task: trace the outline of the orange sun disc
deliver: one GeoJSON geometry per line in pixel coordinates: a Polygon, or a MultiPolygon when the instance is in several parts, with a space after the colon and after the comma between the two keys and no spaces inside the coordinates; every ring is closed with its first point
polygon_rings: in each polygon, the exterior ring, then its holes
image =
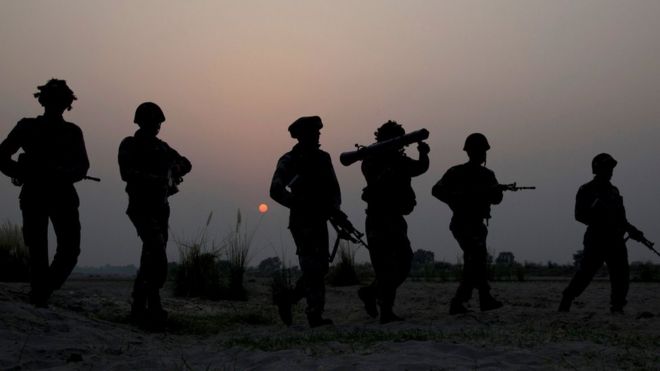
{"type": "Polygon", "coordinates": [[[268,210],[268,205],[264,203],[261,203],[258,207],[259,212],[263,214],[267,212],[268,210]]]}

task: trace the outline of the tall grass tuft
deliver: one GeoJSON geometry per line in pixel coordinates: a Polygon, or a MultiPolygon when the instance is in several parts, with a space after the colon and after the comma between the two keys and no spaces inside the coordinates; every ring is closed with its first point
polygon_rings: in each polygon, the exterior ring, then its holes
{"type": "Polygon", "coordinates": [[[29,280],[29,252],[27,247],[25,246],[21,229],[18,225],[14,224],[7,219],[0,227],[0,281],[11,282],[24,282],[29,280]]]}
{"type": "Polygon", "coordinates": [[[244,286],[244,276],[247,266],[251,257],[250,254],[253,238],[256,232],[257,228],[251,231],[248,231],[247,225],[243,223],[242,215],[239,208],[236,215],[236,222],[234,227],[226,236],[223,242],[223,251],[229,264],[228,267],[228,284],[226,290],[227,299],[236,300],[247,300],[247,292],[244,286]]]}
{"type": "Polygon", "coordinates": [[[331,267],[328,276],[328,283],[333,286],[347,286],[356,285],[360,283],[356,270],[355,261],[355,249],[353,249],[348,241],[341,240],[338,253],[339,259],[337,263],[331,267]]]}
{"type": "Polygon", "coordinates": [[[219,258],[221,254],[220,248],[216,246],[215,241],[209,240],[209,227],[214,212],[210,212],[205,225],[201,229],[196,236],[190,239],[184,239],[173,236],[173,239],[179,250],[180,256],[180,263],[175,270],[174,284],[173,287],[175,296],[192,297],[200,297],[213,300],[217,300],[221,298],[222,288],[222,279],[219,267],[219,258]]]}

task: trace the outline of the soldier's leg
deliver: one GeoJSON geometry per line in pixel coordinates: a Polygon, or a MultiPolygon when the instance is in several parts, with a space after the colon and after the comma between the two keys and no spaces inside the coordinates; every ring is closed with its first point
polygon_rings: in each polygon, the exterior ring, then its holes
{"type": "Polygon", "coordinates": [[[611,313],[622,313],[627,301],[626,299],[629,287],[629,268],[627,250],[624,242],[620,242],[615,245],[606,257],[606,262],[609,272],[611,287],[611,313]]]}
{"type": "Polygon", "coordinates": [[[60,288],[66,280],[76,265],[78,257],[80,253],[80,244],[81,228],[77,204],[68,205],[59,205],[53,208],[50,216],[56,236],[57,246],[55,255],[49,271],[49,277],[52,289],[56,290],[60,288]]]}
{"type": "Polygon", "coordinates": [[[48,277],[49,264],[48,259],[48,215],[45,209],[28,204],[22,200],[21,205],[23,220],[23,224],[22,231],[25,244],[28,248],[30,256],[29,262],[30,274],[30,283],[31,287],[30,300],[35,306],[46,306],[48,298],[51,293],[48,277]]]}
{"type": "Polygon", "coordinates": [[[135,281],[133,295],[134,302],[133,311],[144,311],[147,300],[149,301],[149,308],[161,313],[160,299],[158,291],[164,283],[167,271],[166,243],[167,239],[167,229],[163,229],[163,213],[158,214],[143,212],[145,213],[133,213],[128,216],[136,228],[137,232],[143,243],[140,262],[140,267],[135,281]]]}
{"type": "Polygon", "coordinates": [[[469,301],[472,295],[472,290],[478,286],[481,267],[482,265],[481,261],[485,259],[483,256],[483,249],[480,249],[481,238],[474,234],[473,229],[468,225],[456,223],[452,223],[450,228],[463,253],[463,274],[454,298],[458,302],[463,303],[469,301]]]}
{"type": "Polygon", "coordinates": [[[569,311],[572,300],[580,295],[584,291],[591,281],[598,270],[604,264],[604,255],[599,249],[600,246],[585,243],[583,258],[574,276],[567,287],[563,292],[562,302],[559,309],[561,311],[569,311]]]}
{"type": "Polygon", "coordinates": [[[306,307],[305,312],[311,324],[321,319],[325,304],[325,285],[324,278],[328,271],[328,267],[329,263],[327,257],[319,256],[299,256],[299,261],[302,271],[305,290],[306,307]]]}
{"type": "Polygon", "coordinates": [[[295,292],[304,293],[307,304],[306,313],[311,327],[331,323],[331,321],[323,320],[322,315],[325,303],[325,285],[324,278],[328,271],[329,266],[328,255],[328,239],[327,222],[323,221],[315,225],[298,228],[291,228],[292,235],[296,244],[302,276],[297,283],[295,292]]]}

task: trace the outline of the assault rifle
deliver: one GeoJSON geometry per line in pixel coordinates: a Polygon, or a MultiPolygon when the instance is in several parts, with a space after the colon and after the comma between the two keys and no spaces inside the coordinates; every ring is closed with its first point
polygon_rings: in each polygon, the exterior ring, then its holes
{"type": "Polygon", "coordinates": [[[347,215],[337,208],[330,217],[329,220],[331,224],[337,233],[337,237],[331,253],[329,257],[329,262],[332,262],[338,250],[340,240],[344,239],[353,243],[358,243],[364,246],[368,249],[368,245],[362,240],[364,234],[356,229],[348,219],[347,215]]]}
{"type": "Polygon", "coordinates": [[[374,143],[368,146],[356,145],[357,150],[353,151],[344,152],[340,154],[340,161],[344,166],[348,166],[358,161],[362,160],[367,156],[390,150],[401,148],[407,145],[425,140],[429,137],[429,131],[426,129],[422,129],[400,136],[380,142],[374,143]]]}
{"type": "Polygon", "coordinates": [[[654,242],[651,241],[645,238],[643,234],[634,237],[631,235],[629,233],[625,240],[632,239],[644,245],[645,246],[657,255],[660,256],[660,252],[654,249],[654,242]]]}
{"type": "Polygon", "coordinates": [[[97,182],[100,182],[101,180],[100,178],[91,176],[85,176],[84,175],[83,180],[89,180],[97,182]]]}
{"type": "Polygon", "coordinates": [[[517,182],[513,182],[515,183],[505,184],[499,184],[498,187],[503,191],[513,191],[515,192],[521,190],[534,190],[537,188],[534,186],[517,186],[517,182]]]}

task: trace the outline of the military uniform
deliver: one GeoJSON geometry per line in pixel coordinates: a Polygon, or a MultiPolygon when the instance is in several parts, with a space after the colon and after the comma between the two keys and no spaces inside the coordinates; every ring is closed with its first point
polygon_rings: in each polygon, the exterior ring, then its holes
{"type": "Polygon", "coordinates": [[[627,221],[623,200],[618,189],[607,180],[597,178],[581,186],[576,196],[575,215],[576,220],[588,226],[584,236],[584,253],[577,272],[563,293],[564,297],[569,301],[578,296],[584,291],[600,267],[605,263],[607,264],[611,283],[611,307],[613,311],[621,311],[625,305],[629,284],[629,269],[627,251],[623,236],[627,232],[633,235],[641,235],[639,231],[627,221]]]}
{"type": "Polygon", "coordinates": [[[464,262],[463,275],[454,299],[459,303],[467,302],[471,297],[473,288],[479,289],[481,299],[490,298],[490,287],[487,280],[487,259],[488,255],[486,241],[488,231],[484,221],[490,218],[490,206],[501,202],[503,197],[502,191],[499,187],[494,172],[479,164],[468,162],[449,169],[432,189],[432,194],[440,200],[448,204],[453,213],[449,228],[457,241],[464,254],[464,262]]]}
{"type": "Polygon", "coordinates": [[[62,119],[39,116],[40,117],[22,119],[0,145],[0,171],[14,179],[15,184],[23,184],[19,198],[23,217],[23,230],[24,240],[30,252],[31,290],[31,299],[39,305],[45,305],[52,291],[60,288],[75,266],[80,252],[80,244],[79,199],[73,183],[80,181],[86,174],[89,164],[82,132],[79,127],[62,119]],[[49,268],[48,253],[48,222],[50,218],[57,238],[56,252],[52,263],[49,268]],[[19,149],[24,149],[17,162],[11,158],[19,149]]]}
{"type": "Polygon", "coordinates": [[[306,313],[311,325],[318,323],[324,310],[325,298],[325,289],[324,278],[328,270],[329,247],[327,222],[332,211],[339,208],[341,201],[340,189],[329,154],[315,146],[306,146],[298,142],[291,151],[283,155],[279,160],[271,182],[270,194],[275,201],[290,209],[289,227],[294,240],[302,274],[296,283],[296,287],[290,300],[296,302],[305,296],[307,304],[306,313]]]}
{"type": "Polygon", "coordinates": [[[160,305],[159,289],[164,285],[167,273],[167,263],[166,248],[168,237],[168,221],[170,213],[168,197],[178,191],[176,186],[181,180],[180,178],[191,171],[191,163],[166,143],[152,135],[145,134],[144,129],[139,129],[134,136],[125,138],[120,144],[118,156],[121,178],[127,183],[126,188],[129,198],[127,213],[143,243],[140,266],[134,285],[134,309],[144,308],[144,303],[148,299],[150,309],[161,310],[160,305]]]}
{"type": "Polygon", "coordinates": [[[360,289],[359,294],[369,314],[375,316],[377,312],[375,308],[369,309],[370,297],[375,297],[381,312],[381,323],[400,319],[392,313],[397,288],[408,278],[413,254],[407,234],[407,225],[404,216],[410,214],[416,205],[416,197],[411,185],[411,178],[425,173],[429,166],[428,151],[420,152],[420,160],[414,160],[408,157],[401,151],[395,151],[367,157],[363,160],[361,169],[367,183],[362,196],[367,205],[365,226],[371,260],[375,273],[375,279],[370,286],[360,289]]]}

